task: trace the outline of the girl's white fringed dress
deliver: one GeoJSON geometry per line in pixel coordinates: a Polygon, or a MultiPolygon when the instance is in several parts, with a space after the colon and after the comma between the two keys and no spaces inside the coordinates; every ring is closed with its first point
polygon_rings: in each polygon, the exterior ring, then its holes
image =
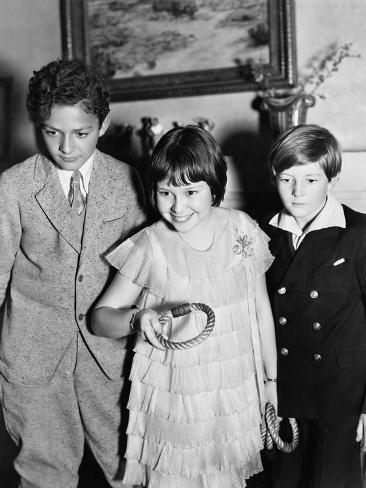
{"type": "MultiPolygon", "coordinates": [[[[132,383],[128,407],[129,411],[128,438],[124,484],[154,488],[237,488],[246,486],[245,480],[261,470],[260,451],[263,447],[260,434],[261,406],[260,398],[263,385],[263,375],[258,327],[255,309],[255,278],[266,271],[273,259],[268,250],[268,238],[246,214],[237,210],[228,210],[228,220],[223,232],[217,236],[208,251],[198,251],[190,247],[162,221],[144,229],[123,243],[108,255],[108,260],[124,276],[143,287],[137,304],[138,308],[152,308],[161,313],[179,304],[199,302],[208,304],[215,312],[216,322],[212,334],[200,345],[187,350],[163,351],[156,349],[138,336],[130,378],[132,383]]],[[[206,315],[201,312],[195,312],[174,320],[170,339],[176,341],[186,340],[197,335],[205,325],[206,315]]]]}

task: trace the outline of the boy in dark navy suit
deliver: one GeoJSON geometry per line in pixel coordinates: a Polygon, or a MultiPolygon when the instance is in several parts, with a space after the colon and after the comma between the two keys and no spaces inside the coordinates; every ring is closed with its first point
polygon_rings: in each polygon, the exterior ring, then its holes
{"type": "Polygon", "coordinates": [[[365,451],[366,411],[365,391],[366,387],[366,216],[340,204],[330,192],[338,178],[341,168],[341,153],[337,141],[329,131],[316,125],[302,125],[290,129],[273,144],[269,159],[270,167],[284,209],[265,223],[264,229],[271,238],[270,248],[275,260],[268,273],[267,280],[274,314],[278,352],[278,381],[279,415],[286,418],[296,417],[300,430],[300,445],[292,455],[277,453],[274,463],[274,488],[361,488],[360,448],[365,451]]]}

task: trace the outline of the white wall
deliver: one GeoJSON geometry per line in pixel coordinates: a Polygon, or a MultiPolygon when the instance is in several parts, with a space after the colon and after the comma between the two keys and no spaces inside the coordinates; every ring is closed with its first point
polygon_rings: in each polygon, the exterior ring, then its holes
{"type": "Polygon", "coordinates": [[[366,32],[364,20],[366,16],[366,2],[362,0],[310,0],[303,1],[297,0],[298,63],[300,70],[311,56],[329,43],[334,42],[341,44],[353,42],[353,52],[361,54],[361,59],[345,59],[338,72],[323,85],[323,90],[327,97],[325,101],[318,100],[316,106],[309,111],[308,122],[324,125],[335,134],[346,151],[357,151],[366,149],[365,128],[366,124],[366,32]]]}
{"type": "MultiPolygon", "coordinates": [[[[333,42],[340,44],[353,42],[353,51],[362,55],[361,59],[345,59],[338,72],[324,84],[321,91],[327,95],[326,100],[317,100],[316,106],[308,111],[308,122],[324,125],[336,135],[345,150],[359,150],[366,149],[366,137],[364,136],[366,124],[366,33],[364,25],[366,14],[366,0],[296,0],[296,32],[299,72],[305,66],[311,57],[333,42]]],[[[177,119],[187,121],[194,119],[197,115],[211,118],[216,124],[214,134],[221,142],[232,132],[241,129],[246,131],[258,131],[258,113],[249,107],[255,94],[245,93],[214,96],[191,97],[184,99],[171,99],[121,103],[114,104],[112,112],[115,120],[123,120],[133,125],[138,125],[141,117],[145,115],[157,116],[166,128],[170,128],[171,122],[177,119]]]]}
{"type": "MultiPolygon", "coordinates": [[[[331,42],[345,43],[354,41],[354,51],[362,54],[362,60],[346,59],[337,74],[324,84],[324,92],[328,95],[326,100],[318,100],[316,106],[308,111],[308,122],[324,125],[334,132],[346,152],[366,150],[365,127],[366,123],[366,33],[363,22],[366,17],[366,0],[296,0],[296,18],[299,71],[306,64],[309,58],[331,42]]],[[[232,94],[119,103],[112,104],[112,117],[114,122],[129,123],[139,129],[141,116],[157,116],[167,131],[174,120],[189,122],[198,116],[207,117],[215,123],[213,133],[224,147],[225,152],[233,157],[234,172],[229,175],[233,191],[240,193],[244,179],[253,188],[261,184],[261,172],[252,180],[247,176],[255,173],[266,157],[267,147],[258,142],[259,120],[258,114],[251,107],[255,93],[245,92],[232,94]]],[[[12,159],[8,165],[36,152],[36,144],[33,131],[24,107],[26,86],[33,69],[37,69],[51,60],[61,56],[61,42],[59,0],[1,0],[0,31],[0,76],[12,76],[14,80],[12,135],[12,159]]],[[[350,190],[343,188],[342,195],[349,191],[355,194],[364,174],[363,165],[364,156],[353,153],[346,157],[344,185],[350,185],[350,190]],[[357,176],[353,181],[352,174],[357,176]]],[[[135,146],[139,149],[139,141],[135,134],[134,139],[135,146]]],[[[360,187],[360,199],[364,189],[360,187]]]]}
{"type": "Polygon", "coordinates": [[[347,152],[343,153],[343,163],[340,178],[333,190],[333,193],[338,200],[356,210],[366,213],[366,151],[361,152],[347,152]]]}
{"type": "Polygon", "coordinates": [[[61,50],[60,18],[58,0],[1,0],[0,11],[0,77],[11,76],[13,80],[12,113],[11,127],[11,148],[12,162],[16,162],[34,153],[36,149],[36,145],[32,126],[29,122],[25,107],[26,86],[33,70],[37,69],[55,58],[60,57],[61,50]]]}

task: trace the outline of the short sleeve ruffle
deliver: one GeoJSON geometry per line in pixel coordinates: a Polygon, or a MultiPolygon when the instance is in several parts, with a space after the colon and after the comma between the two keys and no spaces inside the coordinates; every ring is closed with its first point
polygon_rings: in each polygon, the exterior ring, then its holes
{"type": "Polygon", "coordinates": [[[273,262],[274,258],[270,252],[268,244],[270,239],[262,230],[259,226],[257,222],[244,213],[240,212],[242,218],[246,219],[246,224],[249,229],[249,233],[251,246],[253,251],[253,259],[254,271],[256,276],[260,276],[264,274],[269,268],[273,262]]]}
{"type": "Polygon", "coordinates": [[[151,254],[149,234],[147,229],[144,229],[122,243],[106,256],[107,261],[119,271],[123,276],[144,288],[149,286],[151,271],[151,254]]]}

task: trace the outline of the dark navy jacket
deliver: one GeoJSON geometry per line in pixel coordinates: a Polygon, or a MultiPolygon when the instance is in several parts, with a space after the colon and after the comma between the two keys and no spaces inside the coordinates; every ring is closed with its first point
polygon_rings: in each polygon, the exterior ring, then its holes
{"type": "Polygon", "coordinates": [[[291,234],[265,223],[262,227],[271,239],[270,249],[275,259],[267,274],[267,282],[274,315],[278,353],[278,379],[279,415],[285,417],[322,418],[334,419],[344,415],[356,415],[366,411],[365,392],[366,388],[366,215],[354,211],[344,206],[346,228],[333,227],[310,232],[304,239],[297,251],[293,250],[291,234]]]}

